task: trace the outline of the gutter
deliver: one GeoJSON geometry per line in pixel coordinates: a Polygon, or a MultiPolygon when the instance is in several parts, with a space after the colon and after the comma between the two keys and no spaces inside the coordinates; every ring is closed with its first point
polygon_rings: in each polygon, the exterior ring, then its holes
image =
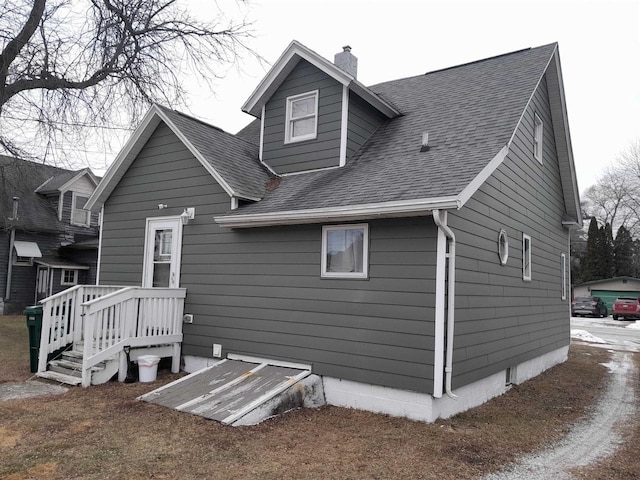
{"type": "MultiPolygon", "coordinates": [[[[452,391],[451,385],[452,377],[453,354],[454,334],[455,308],[455,246],[456,244],[455,235],[447,224],[447,210],[443,211],[436,209],[432,211],[434,222],[449,241],[449,250],[447,255],[446,250],[446,243],[444,243],[445,251],[445,256],[448,257],[448,277],[446,280],[442,274],[437,280],[441,282],[446,282],[447,292],[447,321],[446,344],[445,379],[445,390],[447,395],[453,399],[458,398],[452,391]]],[[[439,302],[445,303],[442,297],[444,294],[444,287],[442,284],[440,288],[436,287],[436,291],[440,294],[440,298],[436,298],[436,305],[439,302]]],[[[438,335],[435,342],[439,342],[438,335]]]]}

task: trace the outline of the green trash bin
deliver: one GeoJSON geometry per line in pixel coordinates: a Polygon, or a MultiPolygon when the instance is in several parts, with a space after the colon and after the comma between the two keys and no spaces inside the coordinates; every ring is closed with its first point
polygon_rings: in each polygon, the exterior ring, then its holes
{"type": "Polygon", "coordinates": [[[33,374],[38,371],[39,353],[42,329],[42,324],[43,310],[42,306],[30,306],[25,308],[26,321],[29,334],[30,369],[33,374]]]}

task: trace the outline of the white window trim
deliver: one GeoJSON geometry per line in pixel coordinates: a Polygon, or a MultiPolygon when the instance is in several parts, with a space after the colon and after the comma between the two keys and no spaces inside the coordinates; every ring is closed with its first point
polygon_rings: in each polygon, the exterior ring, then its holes
{"type": "Polygon", "coordinates": [[[80,208],[76,208],[76,197],[83,197],[89,199],[85,195],[76,194],[76,192],[72,192],[72,197],[71,214],[70,223],[73,225],[86,227],[90,226],[91,220],[91,215],[90,211],[80,208]],[[86,223],[74,222],[74,212],[77,210],[86,212],[86,223]]]}
{"type": "Polygon", "coordinates": [[[509,252],[509,244],[507,232],[502,228],[499,233],[498,240],[498,252],[499,258],[501,265],[506,265],[508,260],[509,252]],[[505,247],[503,252],[501,246],[501,238],[504,237],[505,241],[505,247]]]}
{"type": "Polygon", "coordinates": [[[363,224],[349,224],[326,226],[322,227],[321,269],[321,278],[327,278],[363,279],[368,278],[369,256],[369,225],[365,223],[363,224]],[[338,230],[345,230],[349,229],[363,229],[363,260],[363,272],[326,272],[327,265],[326,263],[327,253],[327,232],[338,230]]]}
{"type": "Polygon", "coordinates": [[[15,251],[14,250],[12,258],[12,262],[13,266],[33,266],[33,257],[19,257],[15,251]],[[23,260],[23,259],[27,259],[28,260],[23,260]]]}
{"type": "Polygon", "coordinates": [[[561,291],[561,299],[566,301],[567,297],[567,268],[566,255],[563,253],[561,253],[561,278],[562,282],[561,291]]]}
{"type": "Polygon", "coordinates": [[[531,281],[532,277],[532,265],[531,261],[532,255],[532,248],[531,237],[528,235],[523,233],[522,238],[522,262],[523,276],[523,280],[527,281],[531,281]],[[526,249],[526,243],[528,240],[529,247],[530,248],[526,249]],[[527,264],[528,266],[528,272],[527,269],[527,264]]]}
{"type": "Polygon", "coordinates": [[[286,112],[285,135],[284,143],[288,144],[317,138],[318,122],[318,108],[319,90],[315,90],[295,95],[286,98],[286,112]],[[298,136],[292,138],[291,133],[292,135],[291,123],[294,119],[291,119],[291,106],[293,101],[308,97],[310,97],[313,96],[315,101],[315,112],[309,115],[297,118],[294,120],[301,120],[307,118],[315,118],[315,124],[313,133],[298,136]]]}
{"type": "Polygon", "coordinates": [[[60,285],[66,286],[68,285],[72,286],[78,284],[78,270],[72,269],[62,269],[61,272],[61,278],[60,285]],[[71,282],[65,282],[65,272],[73,272],[73,281],[71,282]]]}
{"type": "Polygon", "coordinates": [[[544,127],[544,123],[538,114],[534,112],[534,139],[533,137],[534,146],[533,150],[534,156],[542,165],[543,162],[543,149],[544,127]]]}

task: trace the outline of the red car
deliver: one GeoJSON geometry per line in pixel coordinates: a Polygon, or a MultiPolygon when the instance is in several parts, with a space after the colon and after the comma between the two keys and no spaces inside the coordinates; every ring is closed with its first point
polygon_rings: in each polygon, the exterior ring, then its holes
{"type": "Polygon", "coordinates": [[[640,319],[640,298],[636,297],[619,297],[613,304],[613,319],[618,321],[618,318],[629,319],[640,319]]]}

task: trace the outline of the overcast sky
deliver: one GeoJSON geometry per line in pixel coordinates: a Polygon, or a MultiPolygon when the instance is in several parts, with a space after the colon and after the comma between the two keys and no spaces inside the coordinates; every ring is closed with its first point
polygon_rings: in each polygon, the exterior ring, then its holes
{"type": "MultiPolygon", "coordinates": [[[[237,18],[244,14],[252,21],[256,38],[249,44],[267,61],[273,63],[294,38],[329,60],[347,44],[358,59],[358,79],[366,85],[423,73],[529,47],[559,42],[560,52],[574,155],[580,191],[593,184],[602,168],[611,162],[633,140],[640,140],[640,1],[536,1],[512,0],[499,2],[447,1],[298,0],[294,1],[251,0],[246,8],[226,0],[217,0],[218,5],[237,18]]],[[[190,113],[234,134],[253,119],[239,110],[269,68],[247,57],[239,72],[232,68],[223,79],[216,81],[214,95],[192,79],[189,83],[191,98],[190,113]]],[[[192,8],[203,15],[208,13],[212,0],[185,0],[192,8]]]]}

